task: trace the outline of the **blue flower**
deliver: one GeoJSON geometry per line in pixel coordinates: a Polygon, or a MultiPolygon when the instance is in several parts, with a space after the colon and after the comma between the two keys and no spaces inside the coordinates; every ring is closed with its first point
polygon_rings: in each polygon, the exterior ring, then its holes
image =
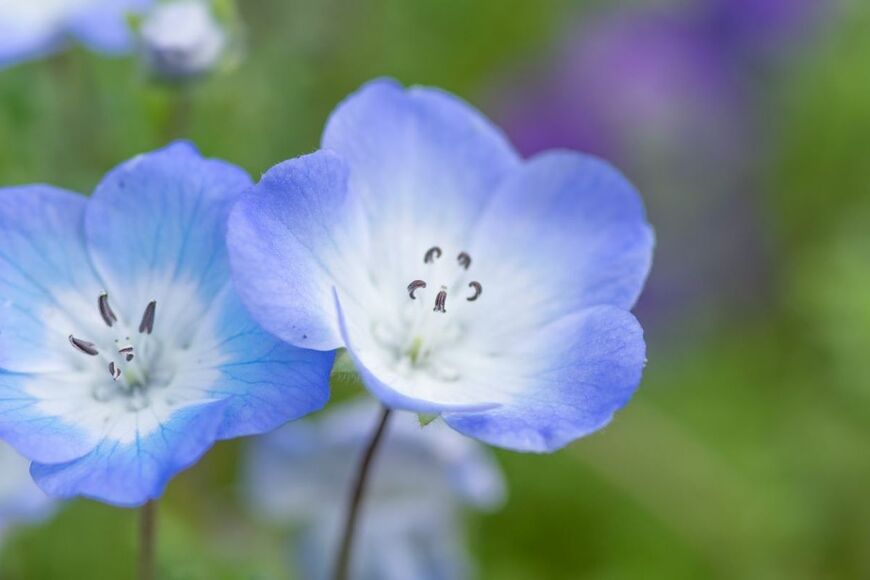
{"type": "Polygon", "coordinates": [[[297,349],[267,335],[249,318],[231,286],[224,237],[228,210],[251,180],[241,169],[221,161],[204,159],[188,144],[181,143],[128,161],[108,174],[90,199],[45,185],[0,189],[0,436],[33,461],[32,476],[48,494],[63,497],[83,495],[121,506],[134,506],[160,496],[170,477],[197,461],[216,440],[261,433],[323,406],[328,396],[328,378],[334,355],[297,349]]]}
{"type": "Polygon", "coordinates": [[[50,498],[34,484],[29,474],[29,462],[7,445],[0,441],[0,544],[5,536],[15,525],[38,521],[48,516],[53,510],[55,501],[50,498]]]}
{"type": "Polygon", "coordinates": [[[108,54],[119,54],[132,49],[132,38],[127,21],[127,14],[141,11],[151,4],[153,0],[2,0],[0,4],[0,68],[23,61],[42,57],[61,49],[68,37],[73,37],[95,51],[108,54]]]}
{"type": "Polygon", "coordinates": [[[597,159],[567,151],[553,151],[522,162],[498,130],[465,103],[443,91],[421,88],[406,90],[389,81],[374,81],[349,98],[332,114],[323,137],[323,151],[277,165],[238,203],[230,219],[229,242],[233,274],[243,301],[263,327],[292,344],[325,350],[346,347],[369,390],[389,407],[441,415],[452,428],[494,445],[524,451],[551,451],[604,426],[629,399],[640,381],[646,353],[641,328],[629,311],[639,296],[651,262],[653,235],[637,192],[614,168],[597,159]]]}
{"type": "MultiPolygon", "coordinates": [[[[461,511],[464,506],[490,511],[502,505],[506,491],[497,464],[484,447],[456,433],[437,421],[422,429],[413,413],[397,413],[389,427],[366,495],[353,562],[353,579],[407,578],[457,580],[466,577],[470,565],[461,538],[461,511]]],[[[335,555],[349,490],[370,425],[378,412],[375,404],[358,402],[347,404],[315,421],[299,421],[255,441],[250,449],[244,479],[248,502],[259,518],[279,525],[294,524],[301,527],[296,552],[300,577],[312,579],[328,578],[335,555]]]]}

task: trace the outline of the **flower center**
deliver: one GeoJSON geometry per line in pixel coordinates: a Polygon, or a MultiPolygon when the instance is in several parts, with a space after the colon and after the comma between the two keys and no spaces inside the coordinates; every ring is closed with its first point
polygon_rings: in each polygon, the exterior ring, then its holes
{"type": "Polygon", "coordinates": [[[388,352],[392,364],[397,371],[405,373],[421,371],[438,380],[454,381],[459,379],[459,372],[450,362],[456,349],[461,349],[466,330],[464,304],[476,302],[481,296],[484,288],[478,280],[469,280],[469,273],[473,260],[467,252],[463,251],[456,256],[456,265],[439,263],[444,253],[439,246],[433,246],[423,255],[423,263],[427,271],[426,279],[417,279],[407,284],[408,302],[397,310],[398,317],[389,322],[385,320],[374,324],[372,330],[375,340],[388,352]],[[452,302],[450,296],[464,296],[465,300],[461,303],[452,302]],[[430,283],[437,291],[427,294],[430,283]],[[446,316],[449,310],[453,316],[446,316]]]}
{"type": "MultiPolygon", "coordinates": [[[[435,298],[435,305],[433,311],[441,313],[447,313],[446,306],[449,285],[441,284],[438,292],[435,298]]],[[[433,246],[424,254],[424,264],[433,264],[444,254],[439,246],[433,246]]],[[[407,287],[408,292],[411,300],[417,300],[416,291],[428,288],[428,283],[424,280],[414,280],[407,287]]],[[[471,295],[466,298],[467,301],[472,302],[476,301],[482,293],[482,285],[476,281],[470,281],[467,286],[472,290],[471,295]]],[[[463,251],[457,255],[457,261],[460,267],[466,271],[471,267],[472,260],[469,254],[463,251]]]]}
{"type": "Polygon", "coordinates": [[[157,302],[153,300],[146,305],[138,327],[138,333],[130,332],[119,320],[109,302],[108,293],[102,293],[96,302],[99,315],[109,331],[101,337],[92,337],[94,342],[69,334],[69,342],[76,351],[100,361],[100,365],[104,370],[95,382],[92,392],[94,400],[105,402],[123,398],[129,411],[138,411],[149,406],[149,389],[156,386],[167,386],[173,375],[172,365],[166,365],[160,344],[152,338],[156,314],[157,302]]]}

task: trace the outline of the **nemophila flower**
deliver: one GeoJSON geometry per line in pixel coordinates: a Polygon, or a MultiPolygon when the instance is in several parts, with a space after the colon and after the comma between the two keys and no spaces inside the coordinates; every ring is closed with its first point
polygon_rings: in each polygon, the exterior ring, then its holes
{"type": "MultiPolygon", "coordinates": [[[[497,464],[484,447],[456,433],[437,421],[422,429],[415,415],[399,412],[388,429],[365,500],[351,576],[356,579],[462,579],[469,573],[469,559],[462,541],[461,509],[465,507],[491,511],[502,504],[506,492],[497,464]]],[[[375,404],[356,402],[344,405],[315,421],[299,421],[253,442],[247,458],[244,481],[247,502],[261,519],[279,525],[295,524],[299,531],[295,552],[300,577],[311,579],[328,578],[340,535],[346,499],[371,420],[378,412],[375,404]]]]}
{"type": "Polygon", "coordinates": [[[35,485],[29,474],[29,462],[9,446],[4,443],[0,442],[0,544],[5,535],[17,525],[41,520],[50,514],[56,503],[35,485]]]}
{"type": "Polygon", "coordinates": [[[63,48],[68,38],[74,38],[94,51],[110,54],[122,53],[130,49],[132,44],[126,15],[140,12],[150,4],[153,0],[0,0],[0,68],[23,61],[41,57],[63,48]]]}
{"type": "Polygon", "coordinates": [[[195,462],[217,440],[265,432],[324,405],[333,354],[300,350],[271,338],[250,319],[230,285],[224,238],[227,215],[239,192],[250,185],[245,172],[223,161],[203,159],[189,144],[180,143],[135,158],[109,173],[90,198],[38,184],[0,191],[0,436],[33,462],[32,475],[41,488],[55,497],[86,496],[129,507],[160,496],[169,478],[195,462]]]}
{"type": "Polygon", "coordinates": [[[375,81],[350,97],[332,114],[321,142],[325,150],[272,167],[234,209],[228,234],[234,277],[244,302],[264,327],[292,344],[325,350],[346,347],[367,387],[388,407],[441,415],[452,428],[492,444],[519,450],[550,451],[604,426],[629,399],[640,381],[645,355],[641,328],[630,312],[650,267],[653,239],[639,195],[623,176],[603,161],[568,151],[551,151],[524,163],[497,129],[464,102],[442,91],[424,88],[405,89],[390,81],[375,81]]]}
{"type": "Polygon", "coordinates": [[[158,4],[147,16],[142,25],[141,30],[142,47],[147,65],[154,75],[167,80],[184,80],[200,76],[213,70],[219,65],[227,47],[228,38],[224,29],[213,13],[210,2],[203,0],[179,0],[158,4]]]}

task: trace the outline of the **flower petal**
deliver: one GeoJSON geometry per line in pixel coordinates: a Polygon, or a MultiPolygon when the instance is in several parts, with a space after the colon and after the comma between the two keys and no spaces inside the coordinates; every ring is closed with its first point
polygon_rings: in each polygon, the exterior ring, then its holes
{"type": "Polygon", "coordinates": [[[70,32],[91,49],[99,52],[111,54],[120,54],[133,49],[133,35],[128,19],[128,14],[138,13],[143,11],[151,2],[147,0],[100,0],[74,15],[68,26],[70,32]]]}
{"type": "Polygon", "coordinates": [[[0,190],[0,330],[0,368],[15,372],[62,371],[71,368],[71,357],[76,355],[68,342],[68,335],[92,327],[87,313],[96,311],[96,299],[102,284],[97,278],[84,243],[83,222],[86,200],[85,196],[44,185],[31,185],[0,190]]]}
{"type": "MultiPolygon", "coordinates": [[[[221,401],[188,407],[177,412],[157,429],[144,436],[136,436],[133,441],[123,443],[111,434],[89,454],[68,463],[52,464],[33,463],[31,473],[38,485],[49,495],[64,498],[84,496],[123,507],[136,507],[161,496],[170,478],[195,463],[213,444],[223,419],[226,402],[221,401]]],[[[119,424],[117,429],[126,430],[128,426],[119,424]]]]}
{"type": "Polygon", "coordinates": [[[477,258],[475,271],[488,295],[477,303],[491,321],[490,328],[500,328],[506,322],[515,328],[527,319],[534,326],[593,305],[608,304],[629,310],[638,298],[651,265],[654,240],[639,194],[621,174],[606,162],[574,152],[552,151],[533,158],[503,184],[476,229],[469,251],[477,258]],[[505,304],[515,316],[505,316],[505,304]]]}
{"type": "Polygon", "coordinates": [[[365,280],[364,260],[356,256],[365,252],[365,227],[359,220],[361,214],[347,195],[347,167],[334,154],[322,151],[280,164],[269,170],[255,187],[243,195],[231,214],[228,232],[228,244],[235,282],[242,300],[258,322],[271,333],[295,345],[324,350],[342,347],[331,289],[337,285],[359,299],[369,285],[355,280],[365,280]]]}
{"type": "Polygon", "coordinates": [[[62,44],[60,37],[55,30],[40,26],[35,27],[23,25],[18,22],[0,22],[0,69],[14,65],[20,62],[40,57],[51,53],[62,44]]]}
{"type": "MultiPolygon", "coordinates": [[[[561,318],[541,330],[539,336],[529,338],[529,348],[514,353],[513,358],[526,364],[525,382],[502,407],[479,413],[448,413],[443,416],[448,424],[459,431],[493,445],[519,451],[552,452],[574,440],[602,428],[612,419],[614,413],[628,402],[639,383],[645,361],[645,346],[640,325],[630,313],[611,306],[599,306],[561,318]]],[[[502,378],[496,375],[489,378],[498,383],[502,378]]]]}
{"type": "Polygon", "coordinates": [[[8,373],[0,370],[0,437],[11,445],[20,453],[31,460],[47,462],[63,462],[78,458],[90,452],[99,442],[99,438],[87,425],[92,423],[93,409],[81,404],[77,395],[87,385],[76,383],[75,377],[71,379],[66,375],[35,375],[8,373]],[[64,414],[54,411],[60,408],[72,409],[72,413],[64,414]]]}
{"type": "Polygon", "coordinates": [[[172,288],[186,284],[194,284],[203,302],[207,304],[223,287],[230,275],[225,243],[226,220],[232,205],[240,193],[251,184],[250,179],[240,168],[219,160],[205,159],[189,143],[176,143],[163,149],[136,157],[110,172],[97,188],[88,206],[85,222],[86,238],[96,266],[106,282],[109,294],[120,293],[124,295],[119,314],[127,321],[138,321],[147,303],[155,299],[161,304],[172,298],[172,288]]]}
{"type": "Polygon", "coordinates": [[[404,250],[423,253],[429,247],[462,237],[477,220],[502,178],[519,163],[518,156],[502,133],[477,111],[455,96],[434,88],[415,87],[407,90],[391,80],[377,80],[367,84],[340,104],[329,119],[322,140],[322,147],[336,151],[350,167],[350,188],[361,200],[375,236],[382,235],[384,242],[376,247],[380,261],[388,264],[404,250]]]}
{"type": "Polygon", "coordinates": [[[232,288],[228,286],[213,306],[217,320],[208,326],[214,328],[214,334],[204,341],[195,340],[197,354],[190,354],[204,367],[210,367],[219,372],[219,377],[213,387],[205,389],[204,396],[225,401],[224,418],[217,432],[217,438],[224,439],[264,433],[321,408],[326,404],[329,396],[329,379],[335,355],[334,351],[324,352],[298,348],[285,343],[268,334],[256,324],[244,308],[232,288]]]}

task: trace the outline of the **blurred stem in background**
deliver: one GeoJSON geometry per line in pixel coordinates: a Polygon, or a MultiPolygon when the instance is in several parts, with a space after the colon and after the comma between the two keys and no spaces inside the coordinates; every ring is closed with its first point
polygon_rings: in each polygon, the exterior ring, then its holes
{"type": "Polygon", "coordinates": [[[164,143],[168,143],[178,139],[189,137],[193,104],[193,100],[192,89],[187,86],[181,85],[168,88],[168,102],[162,135],[164,143]]]}
{"type": "Polygon", "coordinates": [[[139,580],[155,580],[155,566],[157,519],[157,501],[150,501],[140,508],[139,549],[138,576],[139,580]]]}
{"type": "Polygon", "coordinates": [[[359,513],[369,478],[371,464],[382,440],[392,411],[386,407],[382,407],[378,422],[371,438],[364,452],[349,500],[347,515],[336,560],[334,580],[347,580],[349,576],[350,563],[359,513]]]}

